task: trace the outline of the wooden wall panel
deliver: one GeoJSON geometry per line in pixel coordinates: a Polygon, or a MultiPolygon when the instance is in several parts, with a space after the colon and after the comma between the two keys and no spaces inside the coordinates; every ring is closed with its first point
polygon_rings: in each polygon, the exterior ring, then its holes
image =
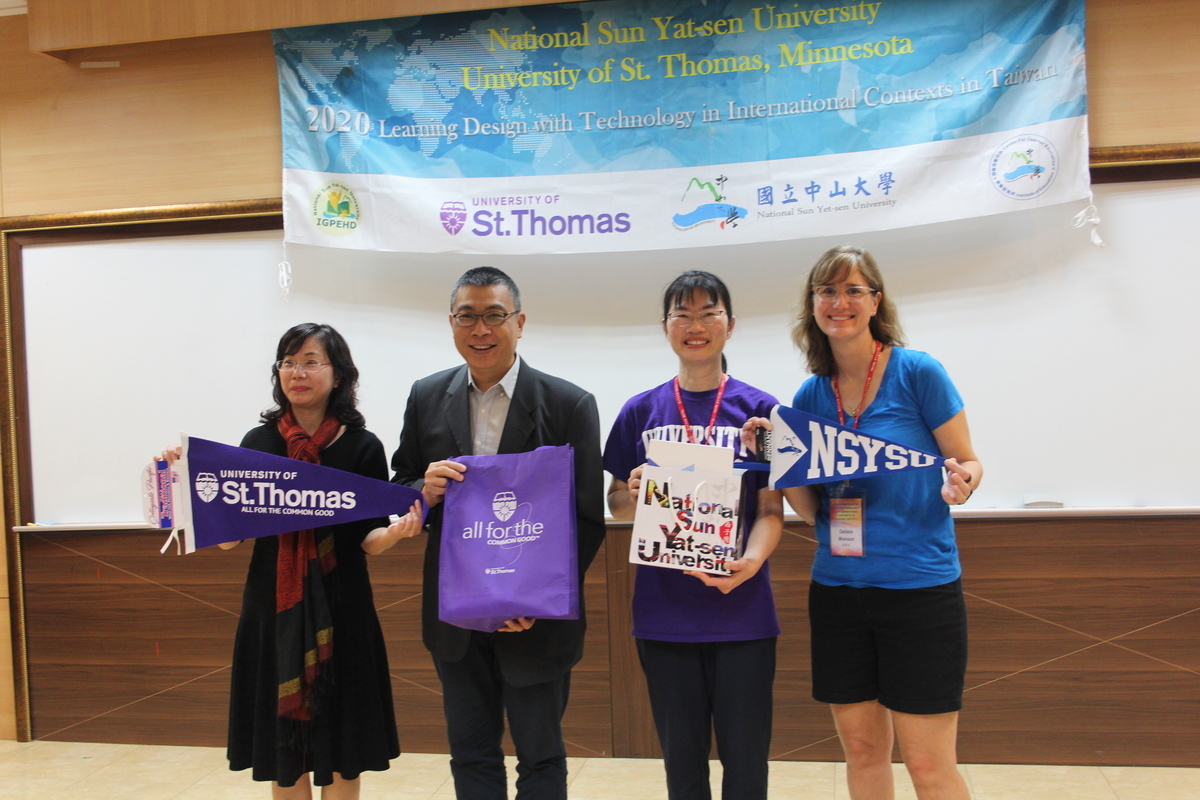
{"type": "MultiPolygon", "coordinates": [[[[1193,518],[1120,518],[958,522],[971,629],[971,653],[958,750],[963,763],[1129,764],[1163,766],[1200,766],[1200,618],[1200,520],[1193,518]]],[[[791,760],[841,760],[841,752],[827,709],[811,699],[808,664],[807,585],[814,544],[809,527],[792,522],[772,561],[772,579],[783,632],[779,646],[772,758],[791,760]]],[[[616,682],[623,662],[637,664],[627,624],[613,631],[614,709],[626,709],[624,716],[614,713],[614,739],[618,756],[641,756],[649,713],[641,681],[616,682]]],[[[615,620],[620,596],[632,583],[610,571],[610,596],[615,620]]],[[[610,527],[610,548],[628,548],[628,525],[610,527]]]]}
{"type": "MultiPolygon", "coordinates": [[[[318,0],[120,0],[28,0],[30,23],[30,50],[57,51],[125,43],[185,38],[290,27],[510,6],[515,4],[506,0],[342,0],[335,3],[318,0]]],[[[524,0],[519,5],[538,5],[558,0],[524,0]]]]}
{"type": "Polygon", "coordinates": [[[143,533],[24,535],[22,541],[25,565],[30,692],[34,738],[68,741],[219,745],[224,742],[231,648],[250,548],[200,554],[186,565],[157,553],[158,535],[143,533]]]}
{"type": "Polygon", "coordinates": [[[9,598],[5,597],[0,602],[0,740],[14,740],[18,738],[12,646],[10,615],[11,611],[9,598]]]}
{"type": "Polygon", "coordinates": [[[252,33],[114,51],[103,58],[121,62],[117,69],[84,69],[28,52],[24,16],[0,17],[0,71],[15,78],[0,84],[0,215],[12,216],[274,197],[281,195],[281,148],[277,81],[269,33],[252,33]]]}
{"type": "Polygon", "coordinates": [[[1200,521],[1193,518],[1080,519],[1071,521],[971,521],[958,524],[972,632],[972,653],[960,737],[960,757],[964,762],[1010,760],[1014,763],[1137,764],[1152,766],[1197,766],[1200,762],[1200,636],[1200,521]]]}
{"type": "MultiPolygon", "coordinates": [[[[971,653],[958,750],[963,763],[1040,763],[1093,765],[1200,766],[1200,554],[1200,518],[1123,518],[959,522],[959,535],[971,628],[971,653]]],[[[213,744],[223,742],[230,642],[249,548],[177,558],[157,555],[158,535],[144,533],[24,534],[34,736],[63,740],[213,744]]],[[[585,658],[576,669],[565,731],[571,756],[656,757],[656,741],[629,627],[628,525],[616,523],[585,584],[590,621],[585,658]]],[[[809,527],[791,522],[771,566],[781,623],[772,758],[791,760],[841,760],[828,709],[810,698],[806,598],[813,543],[809,527]]],[[[415,752],[446,752],[439,684],[419,635],[421,539],[402,543],[370,563],[377,602],[389,649],[403,749],[415,752]]]]}
{"type": "Polygon", "coordinates": [[[1200,103],[1195,102],[1195,86],[1200,83],[1200,62],[1195,55],[1196,42],[1200,40],[1200,5],[1193,0],[1086,0],[1090,144],[1095,148],[1187,142],[1200,143],[1200,103]]]}
{"type": "Polygon", "coordinates": [[[606,549],[610,556],[607,562],[607,584],[609,615],[608,632],[613,693],[621,699],[612,703],[612,726],[613,756],[620,758],[657,758],[661,756],[647,695],[647,687],[632,638],[631,598],[633,594],[635,570],[628,560],[631,524],[610,522],[606,542],[606,549]]]}
{"type": "MultiPolygon", "coordinates": [[[[223,552],[210,548],[185,558],[157,553],[162,536],[154,532],[23,533],[28,608],[30,684],[34,739],[223,746],[226,733],[230,660],[250,546],[223,552]]],[[[389,651],[395,706],[403,750],[411,752],[447,753],[438,679],[420,635],[421,569],[425,539],[407,540],[369,561],[375,598],[389,651]]],[[[572,702],[563,724],[570,756],[611,756],[611,715],[605,562],[603,549],[583,589],[591,623],[584,658],[573,672],[572,702]]]]}

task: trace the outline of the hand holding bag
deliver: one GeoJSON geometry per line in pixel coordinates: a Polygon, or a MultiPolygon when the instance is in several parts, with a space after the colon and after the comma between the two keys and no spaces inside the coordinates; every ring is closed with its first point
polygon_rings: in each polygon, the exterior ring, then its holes
{"type": "Polygon", "coordinates": [[[524,617],[547,619],[578,619],[579,607],[573,447],[542,447],[526,453],[460,457],[455,460],[467,466],[463,482],[452,481],[447,488],[440,550],[439,619],[455,626],[482,631],[495,631],[511,618],[524,617]]]}

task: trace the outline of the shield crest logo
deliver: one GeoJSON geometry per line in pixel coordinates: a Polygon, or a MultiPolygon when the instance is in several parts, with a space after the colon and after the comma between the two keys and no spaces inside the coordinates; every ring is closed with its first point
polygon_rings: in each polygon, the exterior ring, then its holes
{"type": "Polygon", "coordinates": [[[499,492],[494,496],[492,506],[496,517],[501,521],[507,521],[513,514],[517,507],[517,501],[514,493],[510,491],[505,492],[499,492]]]}
{"type": "Polygon", "coordinates": [[[467,209],[464,203],[457,201],[447,201],[440,207],[440,220],[445,230],[452,235],[457,234],[463,227],[467,217],[467,209]]]}
{"type": "Polygon", "coordinates": [[[213,473],[203,472],[197,475],[195,482],[195,489],[198,496],[206,503],[210,502],[217,496],[219,486],[217,477],[213,473]]]}

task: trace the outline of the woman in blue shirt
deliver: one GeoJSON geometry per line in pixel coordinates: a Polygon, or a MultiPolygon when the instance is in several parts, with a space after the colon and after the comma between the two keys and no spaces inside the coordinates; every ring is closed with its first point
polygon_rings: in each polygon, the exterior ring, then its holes
{"type": "MultiPolygon", "coordinates": [[[[809,592],[814,698],[829,704],[846,757],[850,795],[856,800],[893,798],[891,752],[896,741],[919,798],[967,799],[970,795],[956,767],[956,734],[966,665],[967,627],[953,523],[947,506],[964,503],[982,478],[982,467],[973,450],[962,401],[942,366],[929,355],[904,348],[895,308],[885,293],[879,269],[869,253],[851,246],[827,251],[808,274],[792,335],[813,376],[796,393],[793,406],[872,435],[945,456],[946,479],[939,470],[921,470],[784,490],[793,509],[817,528],[818,547],[809,592]],[[838,499],[839,536],[830,543],[831,499],[838,499]]],[[[766,423],[751,420],[745,431],[766,423]]]]}

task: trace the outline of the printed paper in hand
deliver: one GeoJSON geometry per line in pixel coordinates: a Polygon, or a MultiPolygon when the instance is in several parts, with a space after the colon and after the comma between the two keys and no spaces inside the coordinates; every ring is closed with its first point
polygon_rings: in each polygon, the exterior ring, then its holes
{"type": "Polygon", "coordinates": [[[648,462],[643,471],[635,513],[629,559],[631,563],[685,570],[696,570],[721,575],[732,574],[724,564],[739,557],[742,549],[739,520],[742,480],[733,470],[733,450],[726,448],[652,440],[647,443],[648,462]]]}

